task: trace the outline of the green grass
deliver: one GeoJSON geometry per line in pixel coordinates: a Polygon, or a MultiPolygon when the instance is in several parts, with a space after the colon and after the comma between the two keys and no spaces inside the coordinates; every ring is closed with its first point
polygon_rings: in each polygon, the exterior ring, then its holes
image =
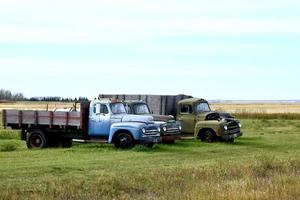
{"type": "Polygon", "coordinates": [[[10,152],[0,152],[0,199],[150,199],[296,199],[300,198],[300,120],[288,120],[268,119],[258,120],[242,119],[244,136],[236,140],[234,144],[219,143],[209,144],[194,140],[180,141],[173,145],[156,145],[152,150],[138,146],[131,150],[118,150],[108,144],[75,144],[71,149],[63,149],[27,150],[24,142],[18,140],[18,134],[14,131],[0,129],[0,147],[10,142],[17,144],[17,149],[10,152]]]}

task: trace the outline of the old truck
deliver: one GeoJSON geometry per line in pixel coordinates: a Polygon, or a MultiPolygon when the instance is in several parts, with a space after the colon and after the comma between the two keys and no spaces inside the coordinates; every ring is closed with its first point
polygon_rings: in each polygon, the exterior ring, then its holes
{"type": "Polygon", "coordinates": [[[160,126],[154,123],[153,117],[149,116],[130,115],[126,113],[125,107],[122,102],[114,101],[107,99],[102,99],[89,102],[81,102],[79,111],[72,110],[68,112],[62,111],[41,111],[19,110],[3,110],[3,124],[5,128],[8,127],[21,130],[21,139],[26,141],[28,148],[41,148],[52,147],[60,145],[63,147],[70,147],[72,144],[72,140],[89,141],[96,141],[112,143],[118,148],[131,148],[136,144],[141,143],[148,147],[152,147],[156,143],[161,142],[160,131],[160,126]]]}
{"type": "Polygon", "coordinates": [[[145,101],[153,112],[153,114],[162,115],[173,115],[177,121],[181,122],[182,130],[181,129],[182,135],[187,135],[192,134],[198,139],[202,141],[213,142],[217,140],[220,140],[228,142],[232,142],[238,137],[242,136],[241,127],[242,127],[241,123],[228,113],[222,112],[218,112],[212,111],[208,103],[205,99],[195,98],[191,96],[187,95],[174,95],[176,96],[168,95],[134,95],[112,94],[105,95],[105,94],[98,95],[102,97],[107,97],[118,98],[122,100],[127,100],[136,99],[145,101]]]}
{"type": "Polygon", "coordinates": [[[128,114],[133,114],[137,115],[152,116],[154,119],[155,123],[159,124],[161,129],[161,132],[162,142],[167,144],[171,144],[175,143],[175,140],[180,138],[181,130],[181,126],[179,122],[175,121],[174,117],[171,115],[163,115],[153,114],[150,110],[148,105],[142,100],[128,100],[123,102],[125,106],[125,107],[128,114]]]}
{"type": "Polygon", "coordinates": [[[212,111],[207,101],[203,99],[195,98],[192,98],[179,101],[177,107],[177,114],[176,116],[177,120],[181,122],[182,126],[182,133],[193,133],[196,138],[202,141],[213,142],[218,139],[228,142],[233,142],[235,138],[236,138],[242,135],[241,128],[242,127],[241,123],[230,115],[226,113],[220,113],[212,111]]]}

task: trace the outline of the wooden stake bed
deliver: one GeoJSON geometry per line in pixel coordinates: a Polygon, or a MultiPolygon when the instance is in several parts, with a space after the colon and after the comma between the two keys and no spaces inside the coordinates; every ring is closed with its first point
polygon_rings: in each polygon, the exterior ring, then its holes
{"type": "Polygon", "coordinates": [[[82,113],[77,111],[71,112],[62,112],[42,111],[20,110],[4,110],[3,114],[3,118],[4,126],[8,126],[17,125],[21,127],[25,125],[30,127],[31,126],[48,126],[52,129],[52,126],[77,127],[83,129],[83,126],[82,113]]]}

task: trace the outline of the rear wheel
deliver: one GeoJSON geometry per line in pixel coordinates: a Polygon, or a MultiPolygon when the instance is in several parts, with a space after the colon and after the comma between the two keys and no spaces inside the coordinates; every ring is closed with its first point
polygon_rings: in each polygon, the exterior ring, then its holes
{"type": "Polygon", "coordinates": [[[211,143],[215,141],[216,139],[215,133],[213,131],[209,130],[205,130],[201,135],[200,139],[201,139],[202,142],[206,142],[211,143]]]}
{"type": "Polygon", "coordinates": [[[134,147],[134,140],[132,136],[130,135],[132,134],[126,133],[119,133],[116,137],[115,141],[114,142],[115,147],[118,148],[125,149],[129,149],[134,147]]]}
{"type": "Polygon", "coordinates": [[[48,137],[48,147],[59,147],[60,142],[58,137],[51,136],[53,137],[48,137]]]}
{"type": "Polygon", "coordinates": [[[70,148],[72,145],[72,139],[66,138],[62,138],[60,141],[61,147],[66,148],[70,148]]]}
{"type": "Polygon", "coordinates": [[[28,136],[26,141],[28,149],[29,148],[34,148],[39,149],[48,147],[48,139],[47,137],[42,131],[38,130],[33,130],[28,136]]]}

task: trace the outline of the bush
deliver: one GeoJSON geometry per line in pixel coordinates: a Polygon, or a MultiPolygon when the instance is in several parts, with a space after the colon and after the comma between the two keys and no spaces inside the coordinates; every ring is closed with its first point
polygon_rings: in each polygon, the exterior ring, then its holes
{"type": "Polygon", "coordinates": [[[17,150],[18,146],[15,142],[6,142],[0,145],[0,151],[3,152],[8,152],[17,150]]]}

